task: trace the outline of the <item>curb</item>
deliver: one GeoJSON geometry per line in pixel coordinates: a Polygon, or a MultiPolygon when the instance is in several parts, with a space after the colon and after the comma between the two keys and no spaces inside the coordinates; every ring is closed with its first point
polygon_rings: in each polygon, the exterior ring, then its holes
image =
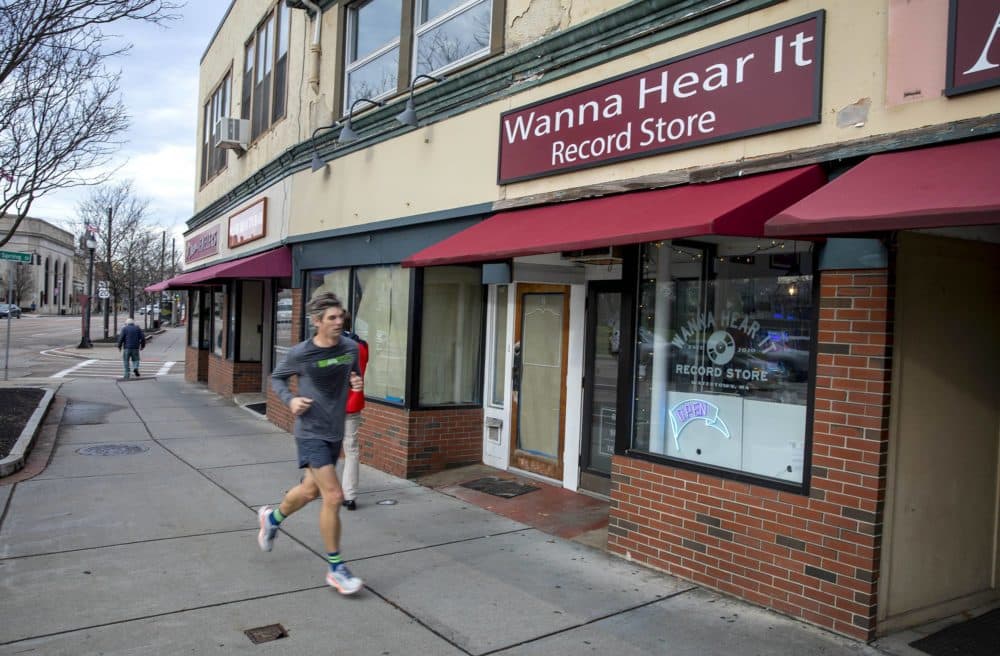
{"type": "Polygon", "coordinates": [[[0,478],[5,477],[19,470],[24,466],[25,458],[30,451],[43,420],[54,398],[56,390],[49,388],[35,387],[35,389],[45,389],[44,395],[22,431],[7,457],[0,459],[0,478]]]}

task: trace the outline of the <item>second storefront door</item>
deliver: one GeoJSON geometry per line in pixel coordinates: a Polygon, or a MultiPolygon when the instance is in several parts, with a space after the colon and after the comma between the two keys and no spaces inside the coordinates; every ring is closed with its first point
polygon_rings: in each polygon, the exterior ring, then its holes
{"type": "Polygon", "coordinates": [[[561,481],[563,477],[567,361],[569,334],[569,287],[561,285],[525,284],[517,286],[516,309],[514,328],[512,399],[511,466],[561,481]]]}
{"type": "Polygon", "coordinates": [[[607,496],[610,492],[611,457],[614,452],[617,411],[618,363],[620,349],[621,281],[599,281],[589,283],[587,304],[587,328],[585,348],[585,366],[582,431],[583,435],[580,464],[580,488],[607,496]]]}

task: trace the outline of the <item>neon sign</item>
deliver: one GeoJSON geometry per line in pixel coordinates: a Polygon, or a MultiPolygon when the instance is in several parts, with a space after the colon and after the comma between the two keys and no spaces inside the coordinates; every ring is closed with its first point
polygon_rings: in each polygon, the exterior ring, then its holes
{"type": "Polygon", "coordinates": [[[670,409],[670,420],[677,450],[681,450],[679,443],[680,434],[692,421],[703,420],[707,426],[720,432],[725,438],[730,439],[731,435],[727,426],[719,415],[719,408],[710,402],[699,399],[688,399],[680,402],[670,409]]]}

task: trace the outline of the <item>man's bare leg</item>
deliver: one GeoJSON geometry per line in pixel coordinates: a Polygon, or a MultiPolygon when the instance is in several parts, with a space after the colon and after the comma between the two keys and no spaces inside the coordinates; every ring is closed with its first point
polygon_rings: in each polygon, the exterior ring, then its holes
{"type": "Polygon", "coordinates": [[[341,504],[343,500],[343,490],[337,477],[335,468],[332,464],[323,466],[317,469],[310,468],[309,472],[322,497],[322,505],[320,515],[320,530],[327,553],[339,552],[339,545],[341,530],[339,515],[341,504]]]}

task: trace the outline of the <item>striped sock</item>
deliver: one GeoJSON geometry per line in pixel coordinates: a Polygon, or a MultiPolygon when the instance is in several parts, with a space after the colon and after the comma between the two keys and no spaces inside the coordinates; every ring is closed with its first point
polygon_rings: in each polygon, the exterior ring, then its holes
{"type": "Polygon", "coordinates": [[[335,570],[337,566],[343,562],[339,552],[333,552],[327,554],[327,560],[329,564],[331,571],[335,570]]]}
{"type": "Polygon", "coordinates": [[[270,514],[269,519],[271,524],[275,526],[279,525],[285,518],[280,511],[280,507],[275,507],[270,514]]]}

